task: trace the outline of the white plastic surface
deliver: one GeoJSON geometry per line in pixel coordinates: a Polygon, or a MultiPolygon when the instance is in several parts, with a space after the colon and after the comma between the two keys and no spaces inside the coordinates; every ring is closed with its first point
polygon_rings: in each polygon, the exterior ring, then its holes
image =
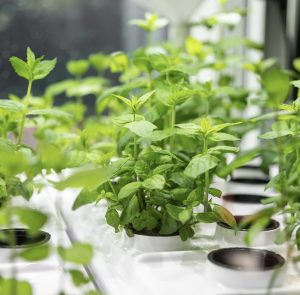
{"type": "MultiPolygon", "coordinates": [[[[13,264],[6,259],[0,260],[0,275],[11,279],[13,267],[16,271],[18,280],[24,280],[30,283],[33,289],[33,295],[58,295],[61,290],[65,291],[69,295],[82,295],[84,290],[94,290],[94,289],[91,283],[80,289],[75,287],[71,281],[70,276],[64,269],[67,266],[59,259],[58,255],[53,254],[46,259],[35,262],[26,261],[19,258],[13,264]]],[[[65,226],[63,221],[57,213],[56,204],[57,198],[59,195],[54,189],[47,187],[39,194],[34,194],[34,195],[29,202],[20,197],[13,198],[13,204],[21,206],[25,205],[33,208],[37,208],[49,216],[49,220],[43,230],[51,234],[51,238],[49,242],[52,246],[62,245],[65,246],[70,246],[71,244],[70,240],[65,230],[65,226]]],[[[10,250],[4,249],[0,249],[0,259],[6,256],[10,250]]],[[[73,267],[85,273],[85,269],[82,267],[75,266],[73,267]]]]}
{"type": "MultiPolygon", "coordinates": [[[[247,291],[235,290],[224,287],[217,281],[210,281],[206,275],[207,265],[206,257],[210,250],[223,246],[213,239],[215,227],[210,225],[203,227],[201,232],[197,232],[196,238],[191,242],[191,246],[184,251],[154,252],[141,252],[129,246],[127,236],[123,233],[114,233],[113,229],[106,225],[104,217],[105,213],[105,205],[101,203],[97,205],[88,205],[72,212],[70,208],[76,196],[76,191],[66,190],[61,205],[68,222],[74,230],[77,239],[92,242],[96,248],[96,252],[92,265],[93,272],[104,295],[180,295],[184,294],[193,295],[203,294],[208,295],[265,295],[267,290],[253,290],[247,291]]],[[[300,276],[295,271],[293,266],[289,265],[287,279],[282,288],[274,288],[272,294],[281,295],[300,295],[300,276]]],[[[284,248],[277,252],[284,253],[284,248]]]]}

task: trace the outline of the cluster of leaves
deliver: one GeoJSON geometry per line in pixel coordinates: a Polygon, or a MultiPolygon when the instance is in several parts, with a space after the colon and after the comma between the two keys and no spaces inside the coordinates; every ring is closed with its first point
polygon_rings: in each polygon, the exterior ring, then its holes
{"type": "MultiPolygon", "coordinates": [[[[158,46],[148,45],[135,51],[131,57],[121,53],[113,53],[114,62],[110,68],[112,72],[119,73],[121,85],[108,88],[98,97],[97,103],[101,110],[106,109],[115,124],[115,134],[117,157],[101,166],[84,169],[57,184],[57,188],[62,189],[70,186],[84,187],[74,204],[74,210],[86,204],[104,199],[109,203],[106,215],[107,222],[117,230],[125,229],[129,235],[136,233],[146,233],[152,235],[164,235],[179,234],[183,240],[193,236],[195,224],[199,222],[210,222],[223,221],[235,227],[235,220],[229,212],[213,202],[213,197],[221,197],[221,192],[212,185],[214,175],[226,177],[226,154],[239,152],[236,142],[246,131],[241,127],[244,120],[233,116],[231,111],[235,108],[243,110],[247,104],[248,90],[231,86],[233,77],[220,74],[220,81],[202,83],[193,79],[202,69],[211,69],[219,73],[228,67],[224,57],[226,46],[220,54],[220,44],[213,44],[209,42],[203,42],[188,36],[184,48],[178,49],[169,44],[158,46]],[[212,57],[216,58],[214,62],[208,62],[212,57]],[[197,213],[200,207],[203,212],[197,213]]],[[[156,28],[157,16],[147,15],[145,20],[136,20],[132,23],[152,32],[156,28]]]]}
{"type": "MultiPolygon", "coordinates": [[[[0,167],[0,224],[2,228],[13,227],[16,223],[21,224],[27,229],[28,235],[35,235],[47,224],[48,216],[39,210],[33,209],[28,206],[23,207],[14,205],[13,196],[21,196],[27,200],[31,198],[32,194],[42,189],[42,183],[37,180],[37,176],[54,170],[59,171],[67,167],[77,166],[80,161],[74,161],[75,155],[49,138],[46,138],[47,131],[53,122],[52,120],[63,122],[70,120],[71,115],[52,106],[51,100],[32,96],[32,90],[33,82],[45,78],[55,67],[56,59],[46,60],[42,57],[37,58],[31,49],[27,47],[27,60],[25,61],[17,57],[11,57],[10,61],[15,72],[28,82],[27,93],[23,99],[12,95],[7,99],[0,99],[1,128],[0,137],[0,156],[1,160],[0,167]],[[35,128],[40,122],[44,122],[43,127],[37,128],[36,136],[37,144],[27,144],[24,135],[28,127],[35,128]]],[[[68,248],[58,247],[57,252],[63,261],[75,263],[79,265],[90,263],[93,253],[92,247],[84,243],[77,243],[68,248]]],[[[0,294],[33,294],[33,290],[29,283],[17,280],[17,278],[0,278],[0,294]]],[[[19,258],[29,261],[39,261],[47,258],[53,251],[48,243],[41,246],[26,248],[17,254],[19,258]]],[[[74,266],[68,271],[74,284],[78,286],[86,285],[91,280],[78,268],[74,266]]],[[[0,236],[1,241],[14,247],[16,241],[14,236],[9,234],[0,236]]]]}

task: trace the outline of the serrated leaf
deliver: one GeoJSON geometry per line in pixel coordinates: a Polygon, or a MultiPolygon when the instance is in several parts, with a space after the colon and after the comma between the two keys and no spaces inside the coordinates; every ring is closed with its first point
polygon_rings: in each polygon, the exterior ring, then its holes
{"type": "Polygon", "coordinates": [[[35,59],[36,61],[35,55],[31,49],[29,48],[31,47],[27,47],[27,63],[31,69],[32,67],[33,69],[33,67],[35,63],[35,59]]]}
{"type": "Polygon", "coordinates": [[[146,121],[142,120],[144,121],[136,121],[125,124],[124,127],[125,127],[135,134],[141,137],[148,137],[151,132],[158,127],[155,126],[155,125],[150,122],[146,121]]]}
{"type": "Polygon", "coordinates": [[[142,96],[138,99],[139,107],[141,106],[148,101],[148,100],[155,92],[155,90],[152,91],[147,93],[142,96]]]}
{"type": "Polygon", "coordinates": [[[122,187],[118,195],[118,199],[120,200],[125,199],[133,195],[141,188],[142,184],[141,182],[132,182],[122,187]]]}
{"type": "Polygon", "coordinates": [[[157,189],[158,190],[162,190],[164,188],[165,182],[165,178],[161,175],[154,175],[144,181],[143,183],[143,187],[147,189],[153,190],[157,189]]]}
{"type": "Polygon", "coordinates": [[[125,225],[130,223],[133,219],[135,217],[140,213],[140,206],[138,198],[135,194],[130,200],[127,206],[124,208],[120,217],[120,221],[121,225],[125,225]]]}
{"type": "Polygon", "coordinates": [[[68,113],[57,109],[42,109],[38,110],[32,110],[27,114],[30,115],[40,115],[52,117],[70,117],[72,116],[68,113]]]}
{"type": "Polygon", "coordinates": [[[162,218],[162,225],[159,233],[162,235],[168,235],[176,233],[178,230],[178,226],[176,220],[175,220],[170,216],[168,214],[164,214],[162,218]]]}
{"type": "Polygon", "coordinates": [[[228,127],[239,125],[242,123],[240,122],[237,122],[233,123],[225,123],[216,125],[212,127],[210,132],[218,132],[228,127]]]}
{"type": "Polygon", "coordinates": [[[131,108],[132,106],[131,100],[125,97],[118,95],[113,94],[113,96],[117,98],[123,102],[128,106],[131,108]]]}
{"type": "Polygon", "coordinates": [[[209,136],[209,138],[210,140],[218,142],[219,141],[236,141],[240,139],[232,135],[231,134],[218,132],[219,133],[214,133],[209,136]]]}
{"type": "Polygon", "coordinates": [[[114,227],[116,234],[119,231],[120,219],[119,213],[114,209],[108,209],[105,216],[107,224],[113,227],[114,227]]]}
{"type": "Polygon", "coordinates": [[[208,151],[211,153],[218,152],[224,153],[222,154],[227,153],[235,153],[239,152],[239,148],[238,147],[226,146],[217,146],[212,148],[211,147],[208,151]]]}
{"type": "Polygon", "coordinates": [[[31,74],[30,69],[26,62],[17,57],[14,56],[9,59],[12,65],[12,66],[17,74],[21,77],[27,79],[25,80],[30,80],[31,78],[31,74]]]}
{"type": "Polygon", "coordinates": [[[24,104],[20,103],[21,102],[11,101],[13,100],[0,99],[0,109],[3,109],[11,112],[16,113],[22,112],[24,108],[24,104]]]}
{"type": "Polygon", "coordinates": [[[281,131],[270,131],[263,134],[259,136],[259,138],[264,139],[275,139],[281,137],[288,136],[286,135],[291,135],[294,133],[290,130],[283,130],[281,131]]]}
{"type": "Polygon", "coordinates": [[[34,68],[33,71],[33,80],[39,80],[44,78],[49,75],[49,74],[54,68],[56,64],[56,58],[52,60],[47,60],[38,62],[34,68]]]}
{"type": "Polygon", "coordinates": [[[215,156],[209,155],[198,155],[193,158],[185,169],[184,172],[187,176],[194,178],[195,178],[204,173],[216,167],[219,161],[215,156]]]}
{"type": "Polygon", "coordinates": [[[218,221],[219,219],[219,217],[213,212],[206,212],[204,213],[198,213],[195,215],[195,219],[199,222],[204,223],[214,223],[218,221]]]}

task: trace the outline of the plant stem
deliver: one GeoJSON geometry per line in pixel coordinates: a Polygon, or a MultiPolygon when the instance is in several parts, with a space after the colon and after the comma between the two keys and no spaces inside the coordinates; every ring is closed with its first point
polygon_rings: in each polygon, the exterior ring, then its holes
{"type": "Polygon", "coordinates": [[[176,112],[175,105],[172,105],[171,112],[171,118],[170,127],[171,131],[170,144],[170,151],[172,152],[174,147],[174,143],[175,137],[174,132],[176,121],[176,112]]]}
{"type": "MultiPolygon", "coordinates": [[[[207,212],[208,207],[208,203],[209,193],[208,194],[209,186],[209,172],[207,171],[205,171],[205,184],[204,195],[203,204],[204,208],[204,212],[207,212]]],[[[204,137],[203,142],[203,152],[204,156],[206,154],[208,149],[207,145],[207,141],[206,137],[204,137]]]]}
{"type": "Polygon", "coordinates": [[[153,32],[149,31],[147,35],[147,46],[151,46],[153,41],[153,32]]]}
{"type": "MultiPolygon", "coordinates": [[[[297,145],[296,150],[296,161],[298,164],[299,160],[299,148],[297,145]]],[[[297,140],[298,134],[298,123],[296,120],[295,125],[296,123],[295,130],[295,136],[297,140]]],[[[300,175],[298,175],[298,185],[300,185],[300,175]]]]}
{"type": "Polygon", "coordinates": [[[32,86],[33,81],[31,80],[29,80],[28,84],[27,91],[25,99],[25,107],[22,114],[19,130],[17,145],[19,146],[22,143],[23,135],[24,128],[26,116],[28,112],[30,103],[30,99],[32,86]]]}
{"type": "MultiPolygon", "coordinates": [[[[137,136],[138,135],[134,134],[134,149],[133,156],[135,163],[138,159],[138,149],[137,140],[137,136]]],[[[133,119],[134,123],[136,119],[136,114],[134,110],[133,112],[133,119]]]]}
{"type": "MultiPolygon", "coordinates": [[[[138,159],[138,151],[137,136],[138,135],[134,134],[134,148],[133,155],[135,164],[136,163],[138,159]]],[[[138,192],[138,197],[141,211],[146,208],[146,203],[145,198],[140,190],[138,192]]],[[[133,111],[133,121],[137,120],[136,119],[136,114],[134,110],[133,111]]],[[[135,177],[136,181],[139,181],[139,178],[137,174],[135,172],[135,177]]]]}

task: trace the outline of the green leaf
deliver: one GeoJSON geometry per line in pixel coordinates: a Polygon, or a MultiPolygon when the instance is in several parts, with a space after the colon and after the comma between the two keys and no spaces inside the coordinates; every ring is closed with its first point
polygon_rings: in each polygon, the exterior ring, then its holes
{"type": "Polygon", "coordinates": [[[126,225],[130,223],[133,219],[134,217],[138,215],[140,211],[140,207],[139,203],[138,198],[135,194],[130,200],[128,204],[124,209],[122,212],[120,219],[121,221],[121,225],[126,225]]]}
{"type": "Polygon", "coordinates": [[[208,151],[211,153],[218,152],[216,153],[221,152],[222,154],[227,153],[235,153],[239,152],[239,148],[238,147],[226,146],[215,146],[217,147],[210,148],[208,151]]]}
{"type": "Polygon", "coordinates": [[[34,247],[23,250],[20,254],[19,252],[19,256],[25,260],[30,261],[37,261],[42,260],[48,257],[50,252],[49,244],[48,244],[37,247],[34,247]]]}
{"type": "Polygon", "coordinates": [[[168,235],[176,233],[178,230],[178,226],[176,220],[173,219],[170,215],[166,214],[164,214],[162,218],[162,225],[159,233],[162,235],[168,235]]]}
{"type": "Polygon", "coordinates": [[[184,200],[184,204],[191,207],[195,207],[200,205],[203,200],[204,192],[202,187],[199,187],[190,192],[186,200],[184,200]]]}
{"type": "Polygon", "coordinates": [[[27,63],[31,69],[32,67],[33,69],[36,60],[35,55],[31,49],[29,48],[31,47],[27,47],[27,63]]]}
{"type": "Polygon", "coordinates": [[[117,98],[123,102],[128,106],[131,108],[132,107],[131,100],[125,97],[118,95],[113,94],[113,96],[117,98]]]}
{"type": "Polygon", "coordinates": [[[300,247],[300,229],[298,226],[298,229],[296,231],[296,242],[297,248],[299,251],[300,247]]]}
{"type": "Polygon", "coordinates": [[[219,221],[219,217],[213,212],[206,212],[204,213],[197,213],[195,216],[195,218],[198,222],[203,223],[214,223],[218,221],[219,221]]]}
{"type": "Polygon", "coordinates": [[[185,46],[187,51],[190,55],[199,56],[203,53],[203,46],[202,42],[195,38],[191,36],[190,36],[186,39],[185,44],[185,46]]]}
{"type": "Polygon", "coordinates": [[[262,76],[262,83],[264,87],[268,94],[268,104],[273,107],[277,107],[287,99],[290,89],[290,79],[288,74],[281,70],[277,68],[270,68],[269,70],[265,71],[263,75],[262,76]]]}
{"type": "Polygon", "coordinates": [[[85,74],[87,71],[89,67],[89,62],[86,60],[72,60],[74,61],[69,61],[66,66],[69,73],[77,77],[79,77],[85,74]]]}
{"type": "Polygon", "coordinates": [[[148,92],[142,96],[138,99],[139,107],[140,107],[145,103],[146,103],[151,96],[155,93],[155,89],[154,91],[148,92]]]}
{"type": "Polygon", "coordinates": [[[125,124],[124,127],[128,128],[130,131],[137,135],[141,137],[148,137],[151,132],[158,127],[155,126],[155,125],[150,122],[146,121],[142,120],[144,121],[136,121],[125,124]]]}
{"type": "Polygon", "coordinates": [[[70,117],[72,116],[68,113],[61,110],[55,109],[41,109],[37,110],[32,110],[27,114],[30,115],[40,115],[52,117],[59,117],[57,118],[64,117],[70,117]]]}
{"type": "Polygon", "coordinates": [[[194,178],[195,178],[204,173],[214,168],[218,165],[219,160],[215,157],[207,154],[208,155],[198,155],[193,158],[185,169],[184,172],[187,176],[194,178]]]}
{"type": "Polygon", "coordinates": [[[110,69],[112,73],[116,73],[124,71],[128,68],[129,61],[127,55],[123,52],[116,52],[112,54],[111,54],[109,62],[110,69]]]}
{"type": "Polygon", "coordinates": [[[281,137],[288,136],[286,135],[291,135],[294,133],[290,130],[283,130],[281,131],[270,131],[263,134],[259,136],[259,138],[264,139],[275,139],[281,137]]]}
{"type": "Polygon", "coordinates": [[[244,239],[247,246],[250,246],[253,241],[261,231],[265,229],[268,224],[269,224],[270,220],[268,217],[264,217],[260,218],[252,224],[246,235],[244,239]]]}
{"type": "Polygon", "coordinates": [[[86,284],[90,282],[90,279],[88,277],[87,278],[83,272],[76,269],[72,269],[68,271],[72,279],[73,284],[78,287],[86,284]]]}
{"type": "Polygon", "coordinates": [[[154,175],[144,181],[143,183],[143,187],[147,189],[153,190],[157,189],[158,190],[162,190],[164,188],[165,182],[165,178],[161,175],[154,175]]]}
{"type": "Polygon", "coordinates": [[[213,126],[210,132],[218,132],[228,127],[239,125],[242,123],[240,122],[237,122],[233,123],[226,123],[220,124],[213,126]]]}
{"type": "Polygon", "coordinates": [[[142,29],[149,32],[152,32],[156,30],[166,26],[168,24],[168,20],[164,18],[159,18],[157,14],[145,13],[145,19],[132,19],[129,23],[130,25],[134,25],[137,26],[142,29]]]}
{"type": "Polygon", "coordinates": [[[152,172],[151,175],[162,174],[168,171],[174,167],[174,164],[162,164],[164,165],[160,165],[155,168],[153,168],[155,169],[150,172],[152,172]]]}
{"type": "Polygon", "coordinates": [[[222,195],[222,191],[218,189],[214,188],[209,188],[208,190],[209,194],[210,194],[216,197],[220,198],[222,195]]]}
{"type": "Polygon", "coordinates": [[[135,217],[132,221],[133,228],[138,231],[142,231],[144,229],[148,230],[152,230],[157,227],[158,221],[157,223],[157,218],[150,212],[146,210],[143,210],[139,215],[135,217]]]}
{"type": "Polygon", "coordinates": [[[185,223],[192,217],[192,209],[188,208],[179,207],[171,204],[167,204],[166,207],[167,212],[170,216],[171,217],[176,220],[179,221],[184,224],[185,223]]]}
{"type": "Polygon", "coordinates": [[[74,188],[84,187],[86,189],[90,189],[90,190],[108,181],[113,174],[112,170],[108,167],[103,167],[99,168],[86,168],[78,170],[75,172],[70,176],[63,180],[59,182],[52,182],[54,185],[56,189],[63,190],[67,188],[73,187],[74,188]]]}
{"type": "Polygon", "coordinates": [[[46,223],[47,221],[47,216],[39,211],[35,210],[36,209],[21,207],[15,207],[14,206],[13,211],[18,217],[21,223],[29,227],[29,229],[33,232],[35,232],[42,228],[46,223]]]}
{"type": "Polygon", "coordinates": [[[296,58],[293,62],[293,65],[295,69],[299,72],[300,72],[300,58],[296,58]]]}
{"type": "Polygon", "coordinates": [[[44,78],[49,75],[50,72],[55,68],[56,62],[57,61],[56,58],[52,60],[49,60],[41,61],[34,67],[33,72],[33,80],[39,80],[44,78]]]}
{"type": "Polygon", "coordinates": [[[29,67],[26,62],[17,57],[14,56],[9,59],[12,65],[12,66],[17,74],[21,77],[27,79],[25,80],[30,80],[31,78],[31,72],[29,67]]]}
{"type": "Polygon", "coordinates": [[[210,140],[218,142],[219,141],[236,141],[240,139],[230,134],[218,132],[219,133],[214,133],[209,136],[209,138],[210,140]]]}
{"type": "Polygon", "coordinates": [[[118,199],[121,200],[125,199],[133,195],[141,188],[142,184],[141,182],[132,182],[122,187],[118,195],[118,199]]]}
{"type": "Polygon", "coordinates": [[[146,138],[148,139],[148,138],[153,142],[157,141],[161,141],[171,136],[172,136],[172,135],[171,131],[167,129],[168,130],[156,130],[149,134],[150,135],[146,138]]]}
{"type": "Polygon", "coordinates": [[[113,209],[108,209],[105,216],[107,224],[113,227],[114,227],[116,233],[119,232],[120,218],[119,214],[118,214],[117,210],[113,209]]]}
{"type": "Polygon", "coordinates": [[[259,150],[255,149],[256,150],[251,150],[240,155],[230,163],[218,171],[218,175],[223,178],[227,176],[234,170],[246,164],[256,157],[257,157],[259,150]]]}
{"type": "Polygon", "coordinates": [[[252,122],[256,122],[260,121],[269,120],[279,117],[284,116],[291,115],[295,113],[295,111],[289,111],[283,110],[285,111],[280,111],[272,112],[256,117],[252,118],[251,120],[252,122]]]}
{"type": "Polygon", "coordinates": [[[24,105],[22,103],[10,100],[2,99],[0,99],[0,109],[3,109],[11,112],[18,113],[22,112],[24,108],[24,105]]]}
{"type": "Polygon", "coordinates": [[[150,169],[149,165],[146,161],[140,160],[138,160],[135,164],[134,170],[137,176],[141,178],[146,178],[149,173],[150,173],[150,169]]]}
{"type": "Polygon", "coordinates": [[[183,224],[184,224],[190,220],[192,216],[193,211],[192,210],[191,208],[186,208],[188,209],[185,209],[179,213],[178,217],[180,222],[183,224]]]}
{"type": "Polygon", "coordinates": [[[219,220],[229,225],[230,227],[235,228],[237,227],[236,220],[230,211],[228,210],[222,206],[215,204],[214,203],[213,211],[216,215],[217,217],[218,215],[219,220]]]}
{"type": "Polygon", "coordinates": [[[33,295],[33,291],[31,286],[27,281],[23,281],[17,280],[13,278],[2,278],[4,277],[0,278],[0,294],[3,295],[12,295],[12,290],[16,290],[17,292],[18,293],[14,295],[33,295]]]}
{"type": "Polygon", "coordinates": [[[189,226],[185,226],[179,229],[179,234],[181,238],[182,242],[183,241],[189,240],[188,239],[193,237],[195,233],[193,229],[189,226]]]}
{"type": "Polygon", "coordinates": [[[99,193],[98,192],[94,190],[90,191],[86,190],[82,190],[78,195],[75,200],[72,207],[72,210],[75,210],[87,204],[93,203],[97,201],[99,197],[99,193]]]}
{"type": "Polygon", "coordinates": [[[93,255],[93,248],[90,244],[78,242],[75,242],[73,245],[68,248],[64,248],[61,246],[58,247],[58,252],[60,256],[64,261],[76,263],[85,265],[90,263],[92,259],[93,255]]]}
{"type": "Polygon", "coordinates": [[[172,174],[169,180],[170,180],[175,183],[179,185],[180,187],[185,188],[191,188],[191,190],[194,186],[194,179],[190,177],[189,177],[182,172],[174,172],[176,173],[172,173],[172,174]]]}

